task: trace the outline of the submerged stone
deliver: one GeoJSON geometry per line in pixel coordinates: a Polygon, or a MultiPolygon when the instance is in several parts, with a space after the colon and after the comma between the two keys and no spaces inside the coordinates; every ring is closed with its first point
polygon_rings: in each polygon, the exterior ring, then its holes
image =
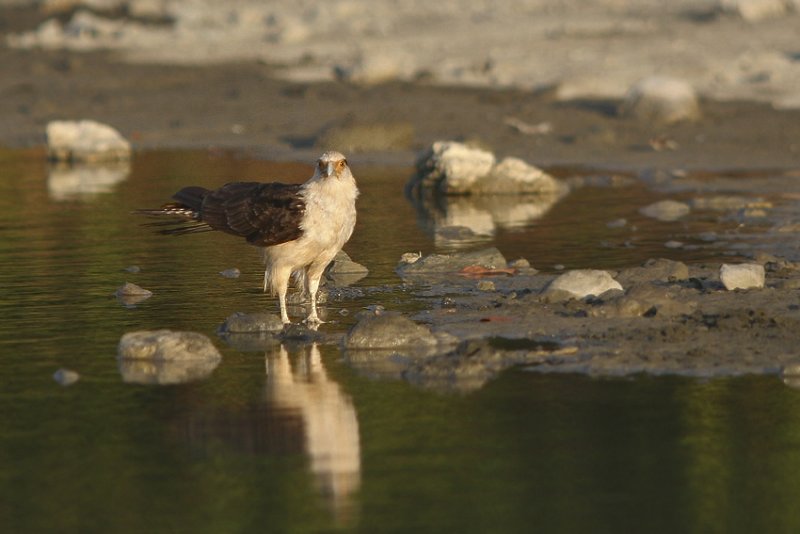
{"type": "Polygon", "coordinates": [[[53,375],[53,379],[58,383],[63,386],[69,386],[77,382],[81,378],[78,372],[69,369],[63,368],[59,368],[53,375]]]}
{"type": "Polygon", "coordinates": [[[352,327],[344,339],[344,347],[348,349],[391,349],[402,348],[431,347],[437,345],[437,339],[427,327],[420,325],[397,313],[388,312],[365,317],[352,327]]]}
{"type": "Polygon", "coordinates": [[[118,345],[117,357],[121,359],[127,359],[161,361],[177,361],[192,360],[219,361],[222,357],[209,338],[201,333],[185,331],[175,331],[165,329],[161,330],[129,332],[123,335],[118,345]]]}
{"type": "Polygon", "coordinates": [[[116,290],[115,295],[119,297],[130,296],[150,297],[153,294],[152,291],[145,289],[135,284],[128,282],[126,282],[116,290]]]}
{"type": "Polygon", "coordinates": [[[230,333],[251,333],[274,332],[280,332],[283,328],[283,324],[279,316],[273,313],[259,313],[249,314],[242,312],[235,312],[228,317],[218,330],[219,334],[230,333]]]}
{"type": "Polygon", "coordinates": [[[207,336],[199,333],[164,330],[131,332],[123,335],[119,343],[117,352],[119,370],[125,382],[144,384],[158,384],[162,385],[183,383],[204,378],[211,374],[221,360],[222,356],[207,336]]]}
{"type": "Polygon", "coordinates": [[[401,262],[396,269],[400,277],[427,273],[455,273],[466,267],[477,265],[489,269],[499,269],[507,267],[507,261],[500,251],[494,247],[464,253],[446,254],[432,254],[418,259],[412,263],[401,262]]]}

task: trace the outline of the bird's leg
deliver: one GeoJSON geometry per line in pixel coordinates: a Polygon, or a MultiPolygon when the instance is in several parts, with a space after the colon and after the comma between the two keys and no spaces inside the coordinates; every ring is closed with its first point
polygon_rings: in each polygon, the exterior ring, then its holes
{"type": "Polygon", "coordinates": [[[306,274],[306,288],[311,300],[311,309],[305,321],[309,324],[321,324],[323,321],[319,319],[317,311],[317,297],[320,281],[325,265],[320,268],[315,265],[312,265],[306,274]]]}
{"type": "Polygon", "coordinates": [[[283,268],[273,268],[271,271],[271,283],[273,292],[278,294],[278,297],[282,324],[289,324],[290,322],[287,311],[286,304],[286,298],[291,270],[283,268]]]}

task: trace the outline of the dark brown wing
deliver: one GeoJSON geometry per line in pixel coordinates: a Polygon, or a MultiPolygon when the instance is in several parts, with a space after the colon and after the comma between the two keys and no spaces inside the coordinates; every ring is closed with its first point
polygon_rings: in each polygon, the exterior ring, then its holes
{"type": "MultiPolygon", "coordinates": [[[[243,237],[251,244],[259,246],[267,246],[279,244],[299,238],[302,234],[301,223],[305,209],[305,203],[300,193],[302,185],[296,184],[266,183],[253,182],[235,182],[227,184],[216,190],[204,192],[197,219],[212,229],[243,237]]],[[[183,192],[187,190],[188,196],[196,195],[197,189],[187,188],[177,193],[173,198],[180,203],[185,202],[183,192]]]]}
{"type": "Polygon", "coordinates": [[[302,185],[294,184],[247,182],[232,182],[212,191],[198,186],[185,187],[173,195],[174,202],[165,205],[158,209],[136,210],[138,214],[168,219],[151,224],[161,227],[160,234],[179,235],[217,230],[245,238],[249,243],[259,246],[271,246],[299,238],[302,234],[301,223],[305,209],[305,202],[300,193],[302,185]]]}

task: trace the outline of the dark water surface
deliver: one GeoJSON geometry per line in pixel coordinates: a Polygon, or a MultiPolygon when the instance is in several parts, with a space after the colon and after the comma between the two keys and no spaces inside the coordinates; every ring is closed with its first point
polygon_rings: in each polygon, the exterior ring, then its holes
{"type": "MultiPolygon", "coordinates": [[[[183,184],[218,185],[230,179],[303,181],[311,171],[308,165],[266,162],[227,152],[138,153],[130,169],[116,169],[88,179],[68,170],[48,168],[41,152],[0,152],[0,532],[313,532],[330,530],[452,532],[800,532],[800,393],[767,376],[701,381],[673,378],[597,379],[511,371],[472,394],[449,395],[417,389],[402,382],[370,380],[347,366],[332,346],[278,346],[253,353],[232,348],[214,335],[218,325],[233,311],[273,311],[275,303],[260,292],[262,272],[256,251],[227,236],[210,234],[173,239],[156,235],[129,211],[159,205],[183,184]],[[159,328],[186,329],[208,334],[223,353],[223,361],[205,380],[161,386],[125,382],[115,359],[118,338],[127,331],[159,328]],[[126,280],[152,290],[155,296],[135,306],[124,306],[112,294],[126,280]],[[82,378],[67,388],[51,377],[61,367],[77,370],[82,378]],[[219,272],[232,266],[243,270],[239,279],[224,279],[219,272]],[[132,264],[142,268],[138,274],[123,270],[132,264]]],[[[357,286],[384,289],[328,307],[338,322],[321,327],[337,332],[351,325],[354,312],[371,303],[408,311],[425,306],[400,285],[392,270],[402,252],[448,250],[455,244],[433,238],[436,226],[468,222],[478,235],[471,244],[496,244],[508,258],[525,257],[544,271],[554,266],[613,268],[660,256],[689,260],[718,259],[717,249],[665,250],[662,243],[704,230],[710,223],[699,217],[684,223],[654,223],[637,216],[637,208],[659,198],[642,187],[580,189],[536,217],[536,206],[488,206],[413,207],[402,194],[410,169],[361,168],[353,162],[361,185],[360,222],[347,251],[372,271],[357,286]],[[606,222],[622,217],[630,220],[626,229],[608,229],[606,222]]]]}

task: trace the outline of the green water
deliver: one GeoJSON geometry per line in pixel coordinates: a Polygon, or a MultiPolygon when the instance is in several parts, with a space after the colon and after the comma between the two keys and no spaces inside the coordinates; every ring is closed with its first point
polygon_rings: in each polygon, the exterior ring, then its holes
{"type": "MultiPolygon", "coordinates": [[[[171,152],[137,154],[129,171],[91,186],[45,165],[42,154],[0,151],[0,532],[399,532],[800,532],[800,393],[770,376],[702,381],[673,378],[600,379],[511,371],[472,394],[450,395],[421,390],[399,381],[371,380],[345,364],[335,346],[279,346],[246,352],[227,345],[214,334],[218,325],[234,311],[274,310],[275,302],[262,296],[258,253],[228,236],[211,234],[174,239],[156,235],[129,213],[136,208],[157,206],[177,188],[190,183],[211,186],[232,179],[302,181],[310,171],[308,165],[268,162],[233,153],[171,152]],[[223,353],[223,362],[204,380],[160,387],[125,382],[115,359],[117,340],[127,331],[156,328],[186,329],[208,334],[223,353]],[[155,296],[134,307],[123,306],[112,294],[126,280],[152,290],[155,296]],[[64,388],[51,375],[61,367],[79,371],[80,381],[64,388]],[[225,279],[218,273],[233,266],[243,270],[239,279],[225,279]],[[137,274],[123,270],[132,264],[142,268],[137,274]]],[[[661,252],[675,226],[642,222],[635,248],[598,247],[598,241],[620,239],[604,222],[630,216],[654,195],[636,187],[623,190],[584,189],[563,200],[538,220],[498,227],[479,243],[497,245],[509,257],[525,256],[536,266],[612,267],[637,263],[661,252]]],[[[328,306],[328,331],[345,331],[360,308],[374,303],[405,311],[424,307],[392,272],[401,252],[437,250],[429,224],[402,194],[409,170],[360,167],[352,161],[361,185],[360,220],[347,252],[372,270],[358,285],[366,295],[328,306]]],[[[715,250],[670,251],[676,259],[713,258],[715,250]]]]}

